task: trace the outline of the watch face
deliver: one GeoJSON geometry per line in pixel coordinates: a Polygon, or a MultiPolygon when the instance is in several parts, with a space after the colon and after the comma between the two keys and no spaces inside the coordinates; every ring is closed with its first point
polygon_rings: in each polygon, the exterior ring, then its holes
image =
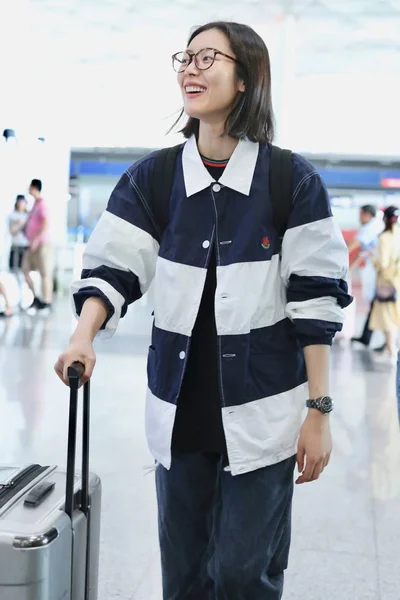
{"type": "Polygon", "coordinates": [[[325,397],[321,399],[320,403],[322,411],[325,413],[331,412],[333,408],[333,403],[332,399],[328,397],[325,397]]]}

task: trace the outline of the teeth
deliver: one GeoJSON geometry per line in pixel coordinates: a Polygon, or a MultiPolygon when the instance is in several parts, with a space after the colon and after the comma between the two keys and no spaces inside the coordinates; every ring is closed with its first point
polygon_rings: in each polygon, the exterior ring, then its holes
{"type": "Polygon", "coordinates": [[[185,89],[185,90],[187,93],[200,92],[204,92],[205,90],[205,88],[192,86],[187,86],[185,89]]]}

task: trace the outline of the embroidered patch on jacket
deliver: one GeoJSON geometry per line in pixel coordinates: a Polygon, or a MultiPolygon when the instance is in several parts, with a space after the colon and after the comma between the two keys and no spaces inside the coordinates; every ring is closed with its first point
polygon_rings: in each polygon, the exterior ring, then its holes
{"type": "Polygon", "coordinates": [[[262,240],[261,244],[264,249],[269,249],[270,247],[270,241],[268,237],[264,237],[262,240]]]}

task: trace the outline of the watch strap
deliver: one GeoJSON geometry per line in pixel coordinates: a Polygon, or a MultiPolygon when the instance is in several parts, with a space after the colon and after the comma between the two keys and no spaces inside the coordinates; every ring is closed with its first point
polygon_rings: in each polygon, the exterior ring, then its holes
{"type": "Polygon", "coordinates": [[[306,404],[307,408],[319,410],[322,414],[326,414],[330,413],[333,409],[333,403],[332,399],[328,396],[324,396],[316,399],[311,399],[307,400],[306,404]]]}

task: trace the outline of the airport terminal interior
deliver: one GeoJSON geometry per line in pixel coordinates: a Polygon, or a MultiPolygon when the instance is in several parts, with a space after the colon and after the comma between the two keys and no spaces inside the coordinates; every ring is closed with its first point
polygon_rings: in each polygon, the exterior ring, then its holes
{"type": "MultiPolygon", "coordinates": [[[[96,0],[14,0],[0,10],[3,82],[0,101],[0,156],[1,190],[0,283],[5,291],[0,306],[0,466],[66,465],[69,392],[54,373],[54,364],[67,347],[76,322],[72,307],[70,285],[79,278],[86,245],[118,180],[130,165],[152,151],[184,141],[177,130],[166,136],[182,105],[170,56],[184,48],[191,28],[216,19],[250,24],[262,37],[270,50],[277,144],[306,156],[325,183],[333,214],[349,248],[350,269],[346,280],[355,301],[344,310],[346,320],[331,349],[330,394],[336,404],[331,416],[334,449],[330,463],[318,481],[295,487],[289,567],[286,572],[283,600],[400,600],[400,447],[398,367],[393,353],[389,356],[383,331],[377,329],[367,343],[362,333],[377,289],[368,254],[363,251],[360,232],[374,221],[377,246],[386,207],[400,210],[400,126],[398,98],[400,79],[400,0],[296,0],[195,2],[191,0],[96,0]],[[42,183],[54,264],[52,273],[53,301],[43,296],[38,266],[31,264],[32,295],[16,254],[10,263],[13,240],[9,227],[18,195],[26,198],[27,216],[35,207],[33,179],[42,183]]],[[[102,499],[98,596],[67,596],[71,600],[185,600],[184,596],[162,598],[154,461],[145,438],[146,365],[153,319],[154,295],[153,288],[132,306],[111,338],[94,340],[97,362],[91,382],[90,469],[102,479],[102,499]]],[[[0,599],[15,600],[61,600],[61,596],[23,596],[4,584],[0,566],[0,599]]],[[[4,540],[0,482],[0,557],[4,540]]]]}

